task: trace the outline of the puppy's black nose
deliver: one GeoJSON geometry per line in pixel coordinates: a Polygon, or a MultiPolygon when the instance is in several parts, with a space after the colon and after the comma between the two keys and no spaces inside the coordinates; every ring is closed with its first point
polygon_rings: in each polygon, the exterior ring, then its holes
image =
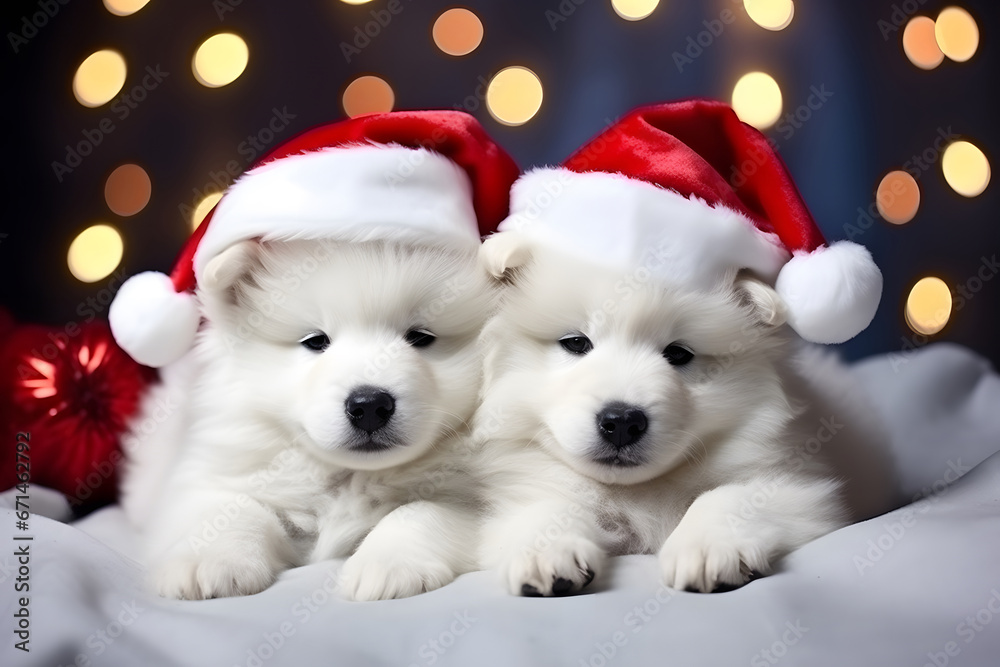
{"type": "Polygon", "coordinates": [[[369,386],[355,388],[345,401],[345,410],[351,424],[355,427],[370,434],[386,425],[395,411],[395,402],[393,396],[381,389],[369,386]]]}
{"type": "Polygon", "coordinates": [[[646,415],[642,409],[622,402],[613,402],[605,405],[603,409],[597,414],[597,429],[602,439],[616,448],[619,449],[638,441],[646,432],[648,424],[646,415]]]}

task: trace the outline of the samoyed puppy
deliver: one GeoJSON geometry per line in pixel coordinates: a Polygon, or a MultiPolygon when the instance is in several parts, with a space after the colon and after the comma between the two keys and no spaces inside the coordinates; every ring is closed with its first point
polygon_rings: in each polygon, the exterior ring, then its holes
{"type": "Polygon", "coordinates": [[[173,404],[160,429],[131,437],[144,440],[134,453],[123,490],[123,506],[143,528],[155,589],[170,598],[197,599],[254,594],[268,587],[283,569],[349,555],[340,576],[344,596],[358,601],[402,597],[437,588],[477,566],[467,544],[477,530],[476,508],[464,467],[468,423],[475,409],[482,363],[478,338],[493,303],[494,286],[479,264],[476,253],[379,241],[343,243],[324,240],[267,242],[248,239],[212,258],[199,282],[198,295],[207,321],[187,358],[146,398],[146,410],[173,404]],[[162,489],[156,489],[163,467],[173,468],[162,489]],[[179,441],[183,444],[175,454],[165,454],[179,441]]]}
{"type": "Polygon", "coordinates": [[[864,393],[833,358],[806,346],[785,324],[785,306],[769,285],[735,270],[712,291],[693,291],[645,280],[649,273],[622,274],[539,245],[513,230],[490,237],[482,249],[491,273],[505,284],[501,305],[482,333],[487,346],[483,400],[475,421],[481,437],[478,465],[491,507],[482,535],[482,564],[499,571],[510,593],[533,596],[565,595],[582,589],[601,573],[609,555],[657,554],[664,582],[674,588],[705,592],[743,585],[751,578],[771,572],[784,554],[851,521],[885,510],[891,493],[878,423],[864,410],[864,393]]]}

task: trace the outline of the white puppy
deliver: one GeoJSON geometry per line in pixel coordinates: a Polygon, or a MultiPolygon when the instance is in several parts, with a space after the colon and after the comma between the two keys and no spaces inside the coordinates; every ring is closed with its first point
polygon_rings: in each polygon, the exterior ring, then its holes
{"type": "Polygon", "coordinates": [[[250,242],[237,243],[210,261],[198,286],[206,321],[192,353],[195,372],[168,374],[166,384],[146,397],[146,411],[163,405],[165,396],[190,388],[174,418],[187,426],[156,429],[137,447],[124,487],[123,505],[144,528],[156,589],[167,597],[197,599],[257,593],[270,585],[282,570],[305,563],[350,556],[341,573],[344,595],[363,600],[408,596],[441,586],[476,566],[467,544],[476,531],[476,515],[461,468],[464,431],[474,410],[482,364],[477,338],[491,307],[493,288],[477,263],[475,247],[466,252],[374,242],[339,244],[329,241],[250,242]],[[170,459],[154,453],[171,450],[179,435],[183,443],[162,493],[155,489],[158,472],[170,459]]]}
{"type": "Polygon", "coordinates": [[[885,466],[873,444],[879,430],[865,414],[862,396],[832,359],[800,355],[803,345],[784,324],[784,303],[771,287],[735,270],[715,291],[699,292],[649,282],[645,268],[627,276],[563,254],[511,231],[490,238],[482,248],[493,274],[507,283],[500,310],[484,330],[487,352],[484,397],[476,418],[477,432],[484,435],[479,461],[491,503],[491,518],[483,530],[483,566],[498,569],[511,593],[527,595],[561,595],[579,590],[600,573],[608,555],[657,553],[664,581],[672,587],[707,592],[771,572],[781,556],[849,521],[884,508],[891,490],[885,481],[885,466]],[[821,387],[807,379],[822,376],[821,387]]]}

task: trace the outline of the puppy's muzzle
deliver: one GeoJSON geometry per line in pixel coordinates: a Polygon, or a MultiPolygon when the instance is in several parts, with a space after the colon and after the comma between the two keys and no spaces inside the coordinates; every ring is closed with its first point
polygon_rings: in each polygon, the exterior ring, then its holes
{"type": "Polygon", "coordinates": [[[395,411],[395,399],[391,394],[381,388],[370,386],[362,386],[353,390],[345,401],[345,412],[352,427],[370,435],[383,428],[389,423],[395,411]]]}
{"type": "Polygon", "coordinates": [[[596,424],[598,432],[602,440],[617,450],[621,450],[639,441],[647,431],[648,421],[645,413],[641,408],[618,401],[607,403],[597,414],[596,424]]]}

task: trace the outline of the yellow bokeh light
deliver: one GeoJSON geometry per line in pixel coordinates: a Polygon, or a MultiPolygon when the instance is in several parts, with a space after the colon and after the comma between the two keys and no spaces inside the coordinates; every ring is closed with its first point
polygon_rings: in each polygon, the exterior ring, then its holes
{"type": "Polygon", "coordinates": [[[194,75],[198,82],[207,87],[214,88],[224,86],[234,81],[243,73],[247,66],[249,55],[248,46],[242,38],[232,33],[219,33],[205,40],[198,48],[192,61],[192,68],[194,75]]]}
{"type": "Polygon", "coordinates": [[[741,120],[761,130],[768,128],[776,122],[781,115],[782,107],[782,97],[780,89],[775,80],[767,74],[762,72],[750,72],[741,77],[735,86],[732,95],[732,106],[741,120]]]}
{"type": "Polygon", "coordinates": [[[104,4],[107,10],[113,14],[119,16],[127,16],[137,12],[148,4],[149,0],[104,0],[104,4]]]}
{"type": "Polygon", "coordinates": [[[744,6],[749,16],[756,24],[768,30],[777,31],[784,29],[790,24],[794,16],[794,4],[792,0],[744,0],[744,6]]]}
{"type": "Polygon", "coordinates": [[[966,10],[958,7],[946,7],[939,15],[935,23],[934,30],[937,43],[944,55],[957,62],[964,62],[970,59],[976,52],[979,42],[979,30],[975,20],[966,10]]]}
{"type": "Polygon", "coordinates": [[[936,277],[925,277],[918,281],[911,290],[907,299],[905,307],[905,319],[909,327],[917,333],[925,335],[935,334],[942,330],[949,320],[952,310],[952,297],[949,289],[945,282],[936,277]]]}
{"type": "Polygon", "coordinates": [[[125,82],[127,70],[125,60],[121,54],[114,50],[106,49],[94,53],[87,57],[78,67],[73,80],[73,92],[78,102],[87,107],[98,107],[110,101],[121,89],[125,82]]]}
{"type": "Polygon", "coordinates": [[[984,153],[978,147],[967,141],[956,141],[946,148],[942,157],[942,168],[944,176],[949,185],[958,193],[966,197],[975,197],[982,193],[988,185],[991,177],[991,170],[989,162],[984,153]]]}
{"type": "Polygon", "coordinates": [[[542,83],[535,73],[525,67],[514,66],[503,69],[494,76],[487,87],[486,96],[487,108],[494,119],[503,124],[513,126],[524,124],[537,114],[541,106],[543,98],[542,83]]]}
{"type": "Polygon", "coordinates": [[[449,55],[456,56],[464,56],[475,50],[482,42],[484,31],[482,22],[474,13],[467,9],[461,8],[453,8],[442,13],[433,24],[432,35],[434,42],[440,50],[449,55]]]}
{"type": "Polygon", "coordinates": [[[612,6],[615,12],[622,18],[631,21],[635,21],[643,19],[649,16],[658,6],[659,0],[612,0],[612,6]]]}
{"type": "Polygon", "coordinates": [[[345,90],[342,97],[342,103],[346,114],[351,117],[372,113],[380,113],[392,111],[395,101],[394,92],[389,84],[384,80],[376,76],[367,75],[359,77],[350,83],[345,90]]]}
{"type": "Polygon", "coordinates": [[[196,206],[192,214],[191,222],[192,230],[196,230],[206,216],[222,198],[223,192],[219,191],[206,195],[196,206]]]}
{"type": "Polygon", "coordinates": [[[123,255],[123,243],[121,235],[114,227],[106,224],[98,224],[88,228],[79,234],[71,243],[67,256],[68,269],[80,282],[91,283],[103,279],[118,267],[123,255]]]}
{"type": "Polygon", "coordinates": [[[905,55],[916,66],[925,70],[930,70],[935,68],[943,62],[944,56],[937,43],[935,35],[935,22],[927,16],[918,16],[910,20],[904,28],[902,42],[905,55]]]}
{"type": "Polygon", "coordinates": [[[879,213],[884,220],[893,224],[904,224],[913,219],[919,209],[920,199],[920,191],[915,179],[905,171],[898,170],[889,172],[881,181],[878,186],[876,196],[876,203],[879,213]]]}

